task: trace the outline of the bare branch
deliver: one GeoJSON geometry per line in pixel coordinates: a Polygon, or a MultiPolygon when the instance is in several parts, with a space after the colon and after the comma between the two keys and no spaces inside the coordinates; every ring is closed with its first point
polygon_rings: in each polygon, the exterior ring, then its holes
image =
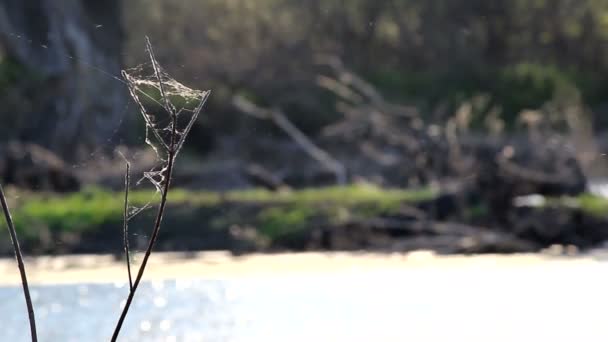
{"type": "MultiPolygon", "coordinates": [[[[194,109],[192,117],[183,131],[180,138],[176,143],[175,150],[175,156],[180,150],[184,143],[187,136],[197,119],[203,107],[211,93],[211,91],[205,91],[202,96],[199,105],[194,109]]],[[[174,127],[175,130],[175,124],[174,127]]]]}
{"type": "Polygon", "coordinates": [[[233,103],[241,112],[260,119],[272,120],[278,126],[301,147],[307,153],[314,159],[335,174],[337,183],[341,185],[346,184],[346,171],[345,167],[328,153],[317,146],[284,115],[281,111],[261,108],[241,96],[237,96],[233,99],[233,103]]]}
{"type": "Polygon", "coordinates": [[[342,83],[352,87],[365,96],[373,103],[379,106],[387,104],[381,94],[370,84],[355,74],[349,71],[344,65],[340,59],[335,56],[317,56],[316,59],[318,65],[327,65],[337,74],[339,79],[342,83]]]}
{"type": "Polygon", "coordinates": [[[317,85],[323,88],[328,90],[337,95],[343,99],[348,101],[352,103],[362,103],[363,99],[361,96],[346,85],[332,78],[322,75],[318,75],[316,80],[317,85]]]}
{"type": "Polygon", "coordinates": [[[164,102],[164,107],[168,114],[172,115],[172,118],[177,116],[176,109],[170,101],[169,97],[166,94],[164,87],[164,83],[161,76],[160,71],[160,67],[155,57],[151,43],[149,37],[146,36],[146,45],[152,65],[155,74],[159,85],[160,93],[161,97],[164,102]]]}
{"type": "Polygon", "coordinates": [[[327,55],[318,55],[316,58],[316,64],[329,67],[335,75],[336,79],[321,75],[317,77],[317,85],[332,92],[340,97],[353,103],[361,103],[363,99],[360,97],[362,96],[373,106],[392,115],[410,118],[414,118],[419,116],[418,110],[414,107],[398,105],[387,101],[374,86],[352,71],[347,68],[344,64],[337,56],[327,55]]]}

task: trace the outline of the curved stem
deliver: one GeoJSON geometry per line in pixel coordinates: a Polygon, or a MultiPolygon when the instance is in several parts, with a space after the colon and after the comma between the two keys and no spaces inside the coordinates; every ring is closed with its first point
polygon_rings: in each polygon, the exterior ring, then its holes
{"type": "Polygon", "coordinates": [[[128,274],[130,292],[133,288],[131,267],[130,256],[129,239],[128,234],[128,224],[129,218],[128,211],[130,180],[130,165],[127,161],[126,165],[125,184],[124,212],[123,215],[123,240],[124,248],[126,259],[128,274]]]}
{"type": "Polygon", "coordinates": [[[17,235],[2,186],[0,184],[0,200],[7,224],[10,235],[13,245],[15,254],[17,261],[22,283],[23,290],[27,306],[32,342],[37,342],[37,336],[34,311],[30,295],[26,272],[17,235]]]}

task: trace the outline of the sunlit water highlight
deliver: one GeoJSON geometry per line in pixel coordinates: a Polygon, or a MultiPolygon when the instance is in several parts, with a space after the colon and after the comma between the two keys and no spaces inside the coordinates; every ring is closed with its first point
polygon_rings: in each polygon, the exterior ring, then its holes
{"type": "MultiPolygon", "coordinates": [[[[455,269],[430,267],[402,270],[364,270],[331,274],[248,277],[225,280],[168,280],[143,284],[126,322],[121,341],[427,341],[608,341],[607,315],[608,299],[608,262],[577,265],[541,265],[503,268],[473,267],[455,269]]],[[[127,293],[123,283],[40,286],[32,287],[41,341],[107,341],[115,324],[121,302],[127,293]]],[[[0,287],[1,341],[29,341],[24,303],[20,287],[0,287]]]]}

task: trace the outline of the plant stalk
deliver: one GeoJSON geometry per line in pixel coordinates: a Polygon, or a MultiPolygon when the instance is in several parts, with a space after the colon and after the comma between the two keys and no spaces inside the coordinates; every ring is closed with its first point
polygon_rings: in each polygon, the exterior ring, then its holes
{"type": "Polygon", "coordinates": [[[173,115],[173,129],[171,139],[171,144],[168,155],[166,176],[159,208],[155,220],[153,231],[143,258],[142,263],[139,269],[131,290],[130,291],[111,339],[112,342],[116,342],[118,336],[127,314],[137,289],[143,276],[147,263],[157,239],[162,221],[164,211],[166,206],[167,198],[170,186],[175,158],[175,146],[177,131],[177,117],[173,115]]]}
{"type": "Polygon", "coordinates": [[[133,285],[131,268],[128,229],[129,214],[128,211],[128,203],[130,183],[130,165],[127,161],[126,165],[125,184],[124,211],[123,216],[123,241],[125,254],[128,273],[129,285],[130,291],[134,290],[133,289],[133,285]]]}
{"type": "Polygon", "coordinates": [[[0,183],[0,200],[10,235],[12,241],[15,254],[21,278],[23,290],[27,307],[32,342],[37,342],[37,334],[35,320],[34,310],[30,294],[26,273],[25,267],[17,235],[3,189],[0,183]]]}

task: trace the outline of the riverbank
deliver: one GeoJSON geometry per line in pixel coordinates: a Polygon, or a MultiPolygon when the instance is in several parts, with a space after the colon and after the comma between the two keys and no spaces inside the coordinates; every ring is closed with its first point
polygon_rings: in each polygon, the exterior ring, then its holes
{"type": "MultiPolygon", "coordinates": [[[[517,253],[537,252],[553,244],[572,245],[584,250],[596,247],[608,239],[607,226],[608,199],[586,193],[575,196],[550,197],[538,195],[516,197],[500,215],[484,200],[469,191],[441,192],[433,188],[405,189],[383,188],[367,184],[355,184],[349,186],[277,191],[255,189],[234,191],[224,193],[175,189],[170,194],[162,232],[155,250],[164,252],[181,251],[230,250],[233,254],[320,251],[345,251],[408,252],[418,250],[431,250],[444,254],[517,253]]],[[[66,194],[25,192],[9,188],[8,199],[24,253],[31,256],[50,255],[120,253],[122,249],[122,227],[123,193],[97,188],[89,188],[76,193],[66,194]]],[[[132,250],[143,250],[147,246],[154,210],[150,208],[131,220],[129,226],[132,250]]],[[[152,190],[131,191],[130,202],[133,210],[155,203],[159,198],[152,190]]],[[[10,257],[13,252],[4,222],[0,219],[0,255],[10,257]]]]}
{"type": "MultiPolygon", "coordinates": [[[[443,256],[427,251],[412,252],[403,254],[361,253],[348,253],[344,252],[322,253],[314,252],[302,253],[254,254],[243,256],[234,256],[228,252],[164,253],[155,253],[151,258],[144,276],[146,280],[185,279],[226,279],[248,277],[264,277],[332,273],[354,274],[367,271],[429,270],[504,269],[574,267],[599,263],[604,258],[605,252],[596,252],[580,255],[574,250],[555,247],[542,253],[501,255],[490,254],[470,256],[460,255],[443,256]]],[[[85,283],[107,283],[126,284],[127,274],[125,263],[111,255],[71,255],[69,256],[46,256],[25,259],[30,283],[39,285],[85,283]]],[[[4,258],[0,260],[0,286],[15,285],[20,284],[17,267],[13,259],[4,258]]]]}

